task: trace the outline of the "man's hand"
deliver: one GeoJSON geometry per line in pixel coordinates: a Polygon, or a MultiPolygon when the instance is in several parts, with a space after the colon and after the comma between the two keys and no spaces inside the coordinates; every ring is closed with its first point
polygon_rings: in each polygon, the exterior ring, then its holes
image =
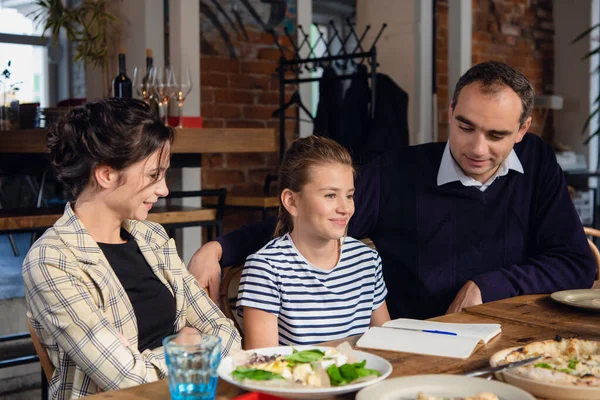
{"type": "Polygon", "coordinates": [[[457,294],[454,300],[447,310],[447,314],[458,312],[462,311],[464,308],[476,305],[482,304],[482,297],[481,292],[479,288],[474,282],[469,280],[465,284],[457,294]]]}
{"type": "Polygon", "coordinates": [[[218,305],[219,303],[219,289],[221,278],[221,267],[219,263],[222,253],[221,245],[215,241],[206,243],[195,252],[190,261],[188,266],[188,270],[208,293],[211,299],[218,305]]]}

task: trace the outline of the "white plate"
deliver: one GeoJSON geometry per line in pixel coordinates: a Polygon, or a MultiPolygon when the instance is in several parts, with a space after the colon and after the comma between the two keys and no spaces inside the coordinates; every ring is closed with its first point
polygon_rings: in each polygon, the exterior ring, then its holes
{"type": "Polygon", "coordinates": [[[582,308],[590,310],[600,311],[600,289],[580,289],[578,290],[568,290],[556,292],[551,294],[551,298],[557,302],[571,306],[582,308]]]}
{"type": "MultiPolygon", "coordinates": [[[[298,399],[310,399],[338,395],[355,391],[384,379],[392,373],[392,366],[387,360],[369,353],[355,350],[355,353],[359,361],[366,360],[366,368],[374,369],[380,372],[381,376],[375,379],[364,382],[337,387],[321,388],[289,388],[271,387],[257,383],[240,382],[234,379],[231,374],[233,370],[232,359],[230,355],[222,360],[218,370],[218,374],[220,378],[232,384],[249,391],[258,391],[287,398],[298,399]]],[[[325,351],[332,347],[314,346],[294,346],[294,348],[287,346],[257,349],[252,351],[262,355],[275,355],[273,354],[285,355],[292,354],[293,349],[300,351],[310,349],[318,349],[325,351]]]]}
{"type": "Polygon", "coordinates": [[[412,400],[417,398],[419,392],[437,396],[450,397],[461,397],[472,396],[480,392],[490,392],[495,394],[502,400],[536,400],[533,396],[520,389],[502,382],[456,375],[416,375],[389,379],[380,383],[361,390],[356,396],[356,400],[412,400]]]}
{"type": "MultiPolygon", "coordinates": [[[[517,386],[539,397],[546,398],[550,398],[554,400],[587,400],[600,399],[600,387],[582,387],[563,385],[534,380],[517,374],[509,370],[495,374],[497,378],[506,382],[512,385],[517,386]]],[[[514,347],[499,351],[490,358],[490,366],[498,366],[506,357],[510,352],[521,347],[514,347]]]]}

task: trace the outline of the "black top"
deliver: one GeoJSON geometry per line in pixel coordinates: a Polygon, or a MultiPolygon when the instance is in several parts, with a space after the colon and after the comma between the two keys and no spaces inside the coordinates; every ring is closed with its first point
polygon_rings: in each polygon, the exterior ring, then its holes
{"type": "Polygon", "coordinates": [[[142,254],[137,244],[131,235],[122,228],[121,237],[128,242],[121,244],[114,244],[98,243],[98,244],[124,288],[132,305],[136,317],[138,329],[138,350],[142,352],[147,349],[154,349],[161,346],[163,338],[173,333],[175,324],[176,306],[175,300],[173,295],[154,273],[142,254]]]}
{"type": "MultiPolygon", "coordinates": [[[[433,143],[391,151],[370,163],[361,171],[355,193],[356,211],[350,222],[349,235],[355,237],[367,236],[372,239],[382,259],[384,278],[388,289],[387,304],[391,317],[427,318],[444,313],[462,286],[471,279],[480,287],[484,302],[525,294],[548,293],[561,290],[592,287],[596,266],[580,221],[568,192],[565,178],[550,147],[530,133],[513,148],[524,168],[524,175],[513,171],[497,179],[483,192],[474,187],[465,187],[459,181],[437,186],[437,178],[445,143],[433,143]]],[[[223,248],[222,265],[237,265],[245,256],[261,247],[273,233],[274,219],[236,231],[217,239],[223,248]]]]}

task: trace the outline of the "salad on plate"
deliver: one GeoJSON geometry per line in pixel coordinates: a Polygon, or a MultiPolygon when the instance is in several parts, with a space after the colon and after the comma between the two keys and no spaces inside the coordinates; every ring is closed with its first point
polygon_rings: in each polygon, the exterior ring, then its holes
{"type": "Polygon", "coordinates": [[[241,351],[232,353],[233,370],[230,375],[237,381],[243,383],[259,383],[271,386],[328,388],[353,384],[375,379],[381,376],[381,372],[366,367],[366,360],[359,360],[349,343],[345,342],[335,348],[294,350],[291,354],[277,354],[265,355],[251,351],[241,351]]]}

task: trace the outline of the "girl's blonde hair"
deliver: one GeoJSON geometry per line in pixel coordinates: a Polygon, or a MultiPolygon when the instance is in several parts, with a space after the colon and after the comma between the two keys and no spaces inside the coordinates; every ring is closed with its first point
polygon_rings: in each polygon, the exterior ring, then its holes
{"type": "MultiPolygon", "coordinates": [[[[279,172],[278,178],[280,190],[280,198],[283,190],[288,189],[296,193],[300,192],[303,188],[310,180],[310,168],[314,166],[320,166],[328,164],[340,164],[350,166],[354,170],[352,159],[348,151],[341,145],[333,140],[313,135],[305,138],[297,139],[285,153],[279,172]]],[[[278,237],[293,231],[293,222],[291,216],[282,203],[279,208],[278,222],[276,227],[274,236],[278,237]]]]}

